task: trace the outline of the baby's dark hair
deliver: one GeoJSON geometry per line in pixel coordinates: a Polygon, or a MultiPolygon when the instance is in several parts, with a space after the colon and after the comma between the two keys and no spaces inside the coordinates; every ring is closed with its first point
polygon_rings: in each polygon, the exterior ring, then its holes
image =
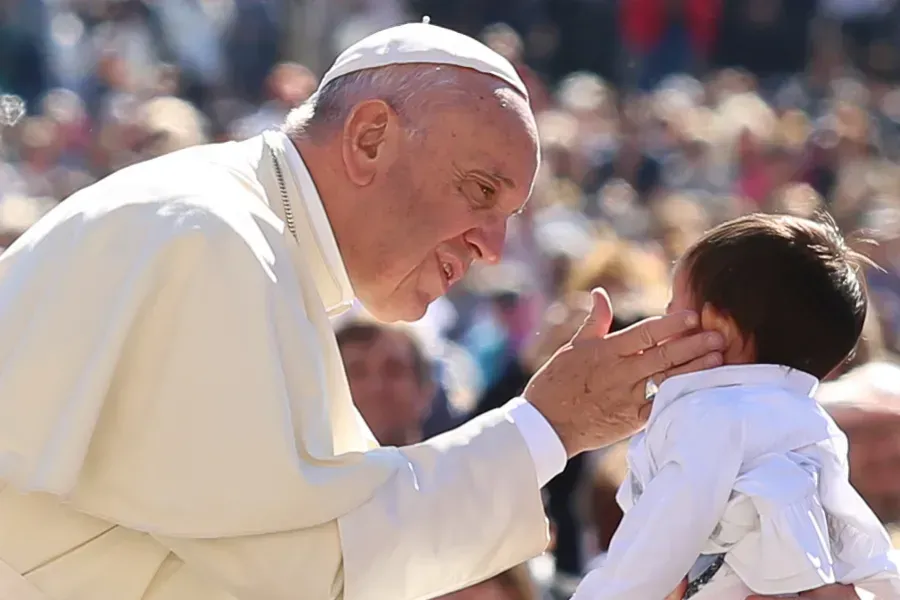
{"type": "Polygon", "coordinates": [[[852,355],[862,332],[867,310],[867,300],[862,268],[867,259],[849,247],[832,219],[826,215],[817,216],[816,220],[784,215],[753,214],[727,222],[709,231],[686,251],[680,262],[686,270],[689,289],[699,308],[708,303],[734,320],[737,327],[755,343],[757,363],[780,364],[823,378],[852,355]]]}

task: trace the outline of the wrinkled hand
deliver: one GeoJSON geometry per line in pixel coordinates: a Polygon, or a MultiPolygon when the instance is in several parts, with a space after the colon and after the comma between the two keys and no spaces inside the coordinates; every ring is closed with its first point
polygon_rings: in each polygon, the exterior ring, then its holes
{"type": "Polygon", "coordinates": [[[608,334],[613,315],[609,298],[605,291],[598,289],[592,292],[593,308],[577,333],[531,379],[523,395],[540,411],[556,431],[570,456],[617,442],[639,430],[649,415],[651,405],[645,398],[645,383],[652,376],[657,383],[673,375],[704,369],[721,364],[722,336],[711,332],[699,333],[697,314],[685,312],[647,319],[615,334],[608,334]]]}
{"type": "MultiPolygon", "coordinates": [[[[852,586],[836,585],[827,586],[799,594],[798,598],[806,598],[810,600],[859,600],[860,596],[856,592],[852,586]]],[[[773,597],[753,595],[745,600],[765,600],[770,599],[773,597]]]]}

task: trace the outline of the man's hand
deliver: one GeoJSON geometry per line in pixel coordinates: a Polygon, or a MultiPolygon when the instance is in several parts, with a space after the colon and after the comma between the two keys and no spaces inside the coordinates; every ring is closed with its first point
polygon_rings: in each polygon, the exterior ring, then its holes
{"type": "Polygon", "coordinates": [[[659,384],[666,377],[713,367],[722,363],[721,349],[723,341],[719,334],[697,332],[698,320],[697,314],[686,312],[647,319],[615,334],[607,334],[613,318],[610,300],[602,289],[592,291],[593,308],[578,332],[532,378],[525,390],[525,398],[541,412],[556,431],[570,456],[616,442],[638,431],[649,415],[650,404],[645,397],[645,386],[649,377],[659,384]]]}
{"type": "MultiPolygon", "coordinates": [[[[856,592],[852,586],[836,585],[827,586],[799,594],[798,598],[806,598],[810,600],[859,600],[860,596],[856,592]]],[[[747,598],[746,600],[770,600],[774,597],[754,595],[747,598]]]]}

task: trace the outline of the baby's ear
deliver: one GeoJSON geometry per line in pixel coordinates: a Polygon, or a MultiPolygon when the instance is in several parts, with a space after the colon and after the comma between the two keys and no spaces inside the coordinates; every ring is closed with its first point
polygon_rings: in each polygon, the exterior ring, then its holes
{"type": "Polygon", "coordinates": [[[724,335],[727,342],[731,327],[732,321],[729,317],[724,315],[710,303],[705,303],[700,312],[702,329],[716,331],[724,335]]]}
{"type": "Polygon", "coordinates": [[[725,341],[724,355],[726,364],[735,364],[750,363],[755,360],[755,350],[752,340],[741,331],[732,317],[720,311],[710,303],[705,303],[701,311],[701,329],[715,331],[721,334],[725,341]]]}

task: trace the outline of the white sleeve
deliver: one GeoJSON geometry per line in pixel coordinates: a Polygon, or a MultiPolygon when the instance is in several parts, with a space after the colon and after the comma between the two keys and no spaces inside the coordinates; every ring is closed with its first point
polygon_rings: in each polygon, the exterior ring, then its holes
{"type": "Polygon", "coordinates": [[[536,408],[523,398],[519,397],[514,399],[504,407],[525,441],[534,464],[539,487],[544,486],[564,469],[568,458],[567,453],[558,435],[546,419],[536,408]]]}
{"type": "Polygon", "coordinates": [[[483,580],[540,554],[548,541],[547,524],[527,447],[506,411],[502,408],[484,414],[459,428],[415,446],[400,449],[407,462],[366,503],[328,523],[306,529],[251,536],[210,539],[156,537],[199,572],[217,581],[237,598],[314,598],[339,597],[349,600],[417,600],[439,596],[483,580]]]}
{"type": "Polygon", "coordinates": [[[632,600],[637,598],[658,599],[666,597],[686,575],[700,554],[721,515],[740,467],[741,457],[739,430],[715,419],[704,420],[702,435],[696,422],[688,424],[679,431],[674,427],[670,428],[665,455],[657,475],[651,480],[634,506],[625,516],[613,538],[606,559],[600,568],[588,574],[579,586],[572,600],[632,600]]]}

